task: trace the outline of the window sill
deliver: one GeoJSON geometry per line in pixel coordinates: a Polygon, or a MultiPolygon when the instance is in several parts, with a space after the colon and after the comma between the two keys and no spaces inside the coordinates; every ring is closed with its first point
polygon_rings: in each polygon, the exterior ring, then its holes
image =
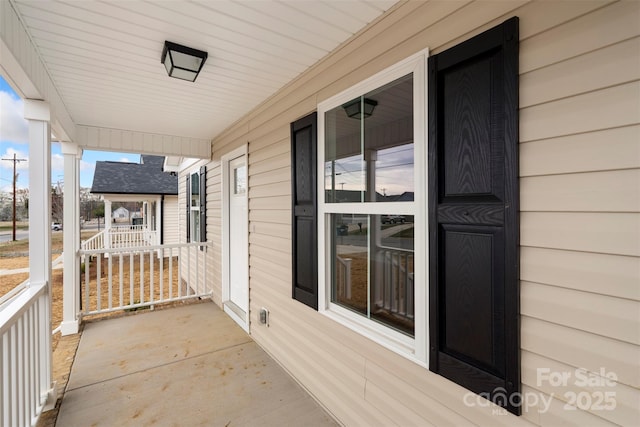
{"type": "Polygon", "coordinates": [[[428,368],[427,363],[416,356],[415,345],[415,339],[376,322],[361,316],[350,311],[335,304],[330,304],[327,309],[320,311],[320,313],[342,325],[395,353],[423,367],[428,368]]]}

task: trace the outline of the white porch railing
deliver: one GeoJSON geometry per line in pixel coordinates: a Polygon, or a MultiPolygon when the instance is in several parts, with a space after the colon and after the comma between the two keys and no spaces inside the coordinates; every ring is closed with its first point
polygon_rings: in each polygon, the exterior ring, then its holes
{"type": "Polygon", "coordinates": [[[193,243],[90,250],[79,250],[84,270],[82,280],[82,315],[84,316],[121,310],[130,310],[165,303],[210,296],[211,292],[206,290],[209,279],[206,258],[207,248],[211,245],[202,241],[193,243]],[[192,289],[189,283],[196,283],[196,290],[192,289]]]}
{"type": "Polygon", "coordinates": [[[382,266],[382,275],[381,280],[377,280],[374,289],[376,306],[402,318],[413,320],[414,316],[414,252],[410,250],[383,247],[379,247],[378,250],[383,261],[382,266]]]}
{"type": "Polygon", "coordinates": [[[94,250],[106,248],[104,243],[105,239],[105,230],[103,230],[86,240],[82,241],[81,246],[81,250],[94,250]]]}
{"type": "Polygon", "coordinates": [[[156,232],[143,225],[129,225],[125,226],[117,226],[106,229],[98,233],[89,239],[82,242],[81,247],[82,250],[96,250],[114,248],[132,248],[144,246],[151,246],[156,244],[156,232]]]}
{"type": "Polygon", "coordinates": [[[108,238],[106,248],[127,248],[145,246],[156,245],[155,238],[156,232],[143,225],[132,225],[130,226],[118,226],[109,228],[105,230],[105,234],[108,238]]]}
{"type": "Polygon", "coordinates": [[[0,387],[0,424],[4,426],[20,426],[35,425],[52,392],[51,359],[50,299],[48,283],[36,284],[32,283],[19,287],[20,289],[4,299],[0,305],[0,372],[2,380],[0,387]]]}

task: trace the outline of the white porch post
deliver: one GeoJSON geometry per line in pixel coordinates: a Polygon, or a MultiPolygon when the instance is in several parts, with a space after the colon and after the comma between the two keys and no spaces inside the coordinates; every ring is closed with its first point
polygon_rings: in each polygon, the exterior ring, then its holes
{"type": "Polygon", "coordinates": [[[46,288],[48,304],[44,307],[43,317],[45,333],[40,338],[40,348],[47,353],[40,365],[42,383],[50,385],[47,405],[52,397],[55,403],[55,386],[52,375],[51,320],[51,302],[52,296],[51,285],[51,168],[50,115],[49,104],[43,101],[25,99],[24,104],[24,118],[28,121],[29,131],[29,190],[30,194],[29,213],[29,284],[46,284],[46,288]]]}
{"type": "Polygon", "coordinates": [[[30,279],[35,282],[51,282],[51,169],[50,115],[49,106],[46,102],[26,99],[24,103],[24,115],[29,124],[29,180],[30,184],[29,223],[29,265],[30,279]]]}
{"type": "Polygon", "coordinates": [[[61,150],[64,157],[64,225],[63,230],[64,246],[63,261],[64,265],[63,286],[63,320],[61,326],[61,335],[69,335],[78,333],[79,327],[79,295],[80,277],[79,270],[80,262],[78,253],[80,241],[79,198],[79,163],[82,156],[82,149],[70,142],[61,142],[61,150]]]}
{"type": "Polygon", "coordinates": [[[161,215],[162,213],[162,197],[158,197],[155,202],[155,241],[151,244],[157,245],[161,244],[160,235],[161,237],[162,221],[161,215]]]}
{"type": "Polygon", "coordinates": [[[111,219],[112,213],[112,203],[110,199],[105,198],[104,201],[105,208],[104,211],[105,235],[104,240],[104,245],[107,250],[111,247],[111,235],[110,231],[112,218],[111,219]]]}

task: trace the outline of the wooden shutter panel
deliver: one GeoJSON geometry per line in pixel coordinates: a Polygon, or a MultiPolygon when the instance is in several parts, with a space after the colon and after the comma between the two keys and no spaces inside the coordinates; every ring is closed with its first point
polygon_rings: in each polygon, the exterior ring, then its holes
{"type": "Polygon", "coordinates": [[[494,402],[519,415],[520,367],[519,314],[518,131],[518,18],[512,18],[504,23],[429,59],[429,212],[430,276],[430,369],[477,393],[488,393],[494,402]]]}
{"type": "MultiPolygon", "coordinates": [[[[200,217],[200,232],[199,241],[206,242],[206,166],[202,166],[200,169],[199,180],[199,199],[200,209],[199,213],[200,217]]],[[[203,249],[203,247],[200,248],[203,249]]]]}
{"type": "Polygon", "coordinates": [[[186,226],[186,241],[188,244],[191,240],[190,233],[190,214],[191,206],[190,208],[191,198],[191,189],[190,174],[188,174],[186,178],[186,222],[185,220],[186,226]]]}
{"type": "Polygon", "coordinates": [[[313,113],[291,124],[292,218],[292,254],[293,282],[292,297],[297,300],[317,310],[318,306],[317,235],[317,179],[316,175],[317,143],[317,113],[313,113]]]}

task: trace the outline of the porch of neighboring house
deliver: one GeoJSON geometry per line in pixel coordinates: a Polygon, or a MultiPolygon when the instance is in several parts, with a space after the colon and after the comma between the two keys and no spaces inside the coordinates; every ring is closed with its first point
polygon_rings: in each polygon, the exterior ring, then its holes
{"type": "Polygon", "coordinates": [[[41,426],[90,425],[94,426],[175,425],[239,426],[244,425],[292,425],[333,426],[336,422],[294,380],[237,325],[213,303],[204,301],[165,309],[139,311],[114,318],[85,322],[64,394],[56,413],[44,414],[41,426]]]}

